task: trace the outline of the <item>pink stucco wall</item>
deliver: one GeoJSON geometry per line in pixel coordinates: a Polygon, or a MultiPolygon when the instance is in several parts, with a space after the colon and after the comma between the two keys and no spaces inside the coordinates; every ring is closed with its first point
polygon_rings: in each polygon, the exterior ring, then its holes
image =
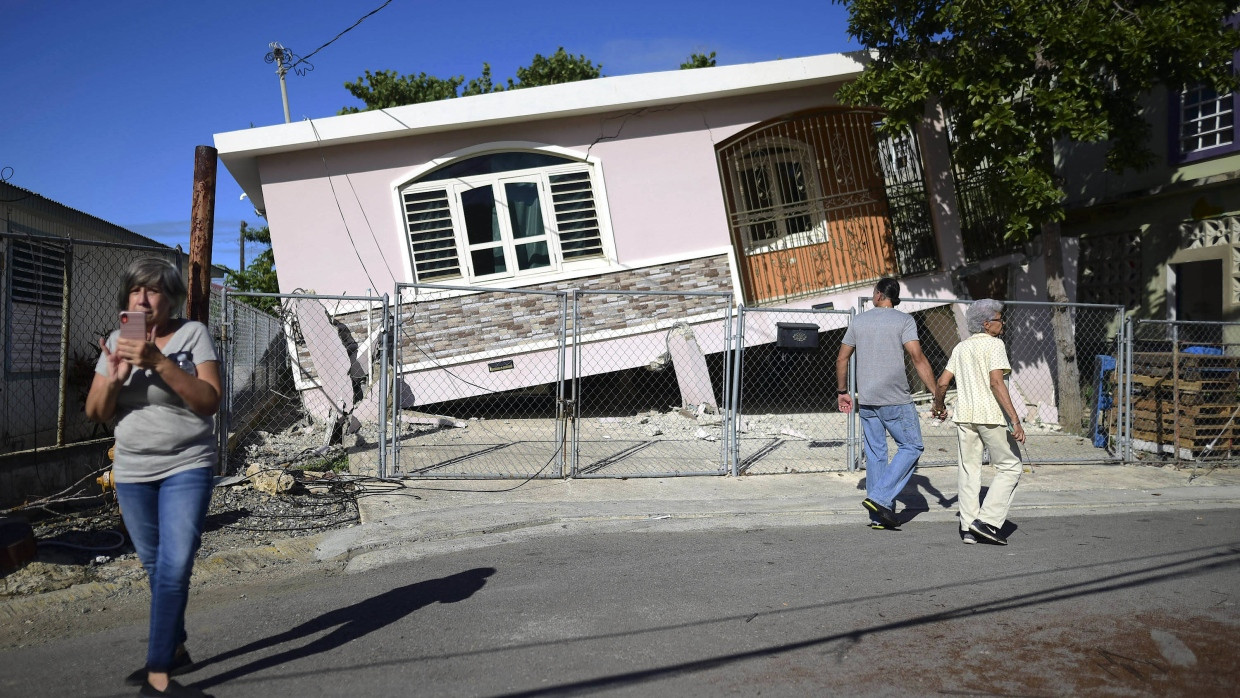
{"type": "Polygon", "coordinates": [[[369,288],[388,293],[396,282],[412,281],[396,189],[432,160],[481,144],[522,142],[562,147],[599,159],[610,214],[617,261],[620,265],[639,265],[650,260],[717,252],[730,244],[714,149],[719,142],[756,123],[807,108],[834,104],[831,90],[818,88],[664,107],[600,116],[570,118],[424,135],[376,143],[335,146],[320,151],[266,156],[259,163],[267,212],[282,291],[304,290],[330,294],[362,294],[369,288]]]}

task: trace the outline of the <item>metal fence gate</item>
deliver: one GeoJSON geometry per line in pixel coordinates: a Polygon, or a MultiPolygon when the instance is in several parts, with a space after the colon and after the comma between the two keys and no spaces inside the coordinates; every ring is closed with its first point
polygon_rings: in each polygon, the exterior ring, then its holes
{"type": "MultiPolygon", "coordinates": [[[[1013,369],[1007,384],[1028,435],[1022,454],[1027,463],[1070,463],[1117,462],[1123,460],[1124,425],[1122,399],[1125,389],[1121,366],[1124,356],[1124,310],[1122,306],[1022,301],[1005,301],[1004,339],[1013,369]],[[1061,350],[1054,335],[1052,315],[1056,311],[1068,312],[1073,336],[1063,339],[1075,354],[1079,375],[1066,390],[1059,374],[1057,353],[1061,350]],[[1072,414],[1081,414],[1079,421],[1068,416],[1072,414]]],[[[916,320],[922,348],[936,376],[942,372],[956,343],[969,336],[964,313],[971,301],[954,299],[903,300],[898,308],[916,320]]],[[[957,463],[956,429],[950,421],[940,423],[928,417],[932,386],[923,386],[911,365],[907,363],[910,385],[921,410],[924,447],[921,465],[944,465],[957,463]]],[[[859,308],[864,309],[871,301],[869,297],[859,299],[859,308]]],[[[947,401],[950,411],[955,390],[949,389],[947,401]]]]}
{"type": "Polygon", "coordinates": [[[1215,461],[1233,458],[1240,452],[1238,420],[1240,416],[1240,323],[1132,320],[1129,336],[1130,346],[1126,371],[1131,377],[1130,390],[1126,396],[1129,442],[1128,461],[1169,457],[1176,461],[1215,461]]]}
{"type": "Polygon", "coordinates": [[[574,477],[648,477],[726,473],[729,448],[727,409],[730,392],[729,362],[733,330],[732,294],[720,292],[670,292],[592,290],[575,292],[573,305],[571,378],[573,389],[571,472],[574,477]]]}
{"type": "Polygon", "coordinates": [[[396,476],[416,478],[559,478],[565,476],[567,434],[564,423],[566,404],[565,357],[568,292],[405,284],[396,286],[393,374],[398,391],[398,426],[392,435],[396,476]]]}
{"type": "Polygon", "coordinates": [[[853,314],[851,310],[810,310],[755,308],[740,308],[734,380],[734,455],[732,473],[738,475],[848,470],[853,462],[854,422],[849,415],[838,412],[836,366],[841,340],[853,314]]]}

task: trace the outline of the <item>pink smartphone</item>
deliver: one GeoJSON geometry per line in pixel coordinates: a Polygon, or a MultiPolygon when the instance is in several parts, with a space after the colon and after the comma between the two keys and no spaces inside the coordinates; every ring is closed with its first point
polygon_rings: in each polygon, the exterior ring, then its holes
{"type": "Polygon", "coordinates": [[[145,312],[125,311],[121,311],[119,315],[120,327],[120,338],[125,339],[135,339],[141,341],[145,341],[147,337],[146,329],[145,316],[145,312]]]}

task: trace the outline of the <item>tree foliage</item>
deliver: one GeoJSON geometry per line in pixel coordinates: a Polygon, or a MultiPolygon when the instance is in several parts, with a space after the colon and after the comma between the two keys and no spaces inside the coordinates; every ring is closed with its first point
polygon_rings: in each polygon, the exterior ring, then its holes
{"type": "MultiPolygon", "coordinates": [[[[246,266],[244,270],[227,269],[225,281],[230,289],[245,292],[279,293],[279,289],[271,243],[269,227],[251,228],[242,220],[240,227],[241,236],[247,242],[255,243],[267,246],[265,250],[254,257],[246,266]]],[[[237,296],[241,301],[275,315],[278,309],[277,299],[265,297],[237,296]]]]}
{"type": "Polygon", "coordinates": [[[993,168],[998,193],[1010,203],[1007,237],[1024,240],[1040,224],[1062,220],[1064,191],[1054,172],[1053,149],[1057,140],[1107,144],[1107,167],[1115,172],[1152,164],[1150,124],[1143,118],[1143,100],[1158,83],[1177,90],[1204,82],[1225,93],[1237,85],[1230,66],[1233,52],[1240,48],[1240,33],[1223,23],[1237,0],[832,0],[849,6],[849,33],[876,56],[871,66],[839,94],[846,102],[879,106],[888,112],[884,128],[899,130],[921,118],[927,101],[939,100],[953,119],[954,159],[967,170],[987,165],[993,168]]]}
{"type": "MultiPolygon", "coordinates": [[[[584,55],[572,56],[561,47],[549,57],[536,53],[529,66],[517,67],[515,78],[508,78],[501,84],[496,83],[489,63],[484,63],[480,76],[467,81],[463,75],[444,79],[422,73],[403,75],[391,70],[374,72],[368,70],[354,82],[345,83],[346,90],[365,104],[364,108],[344,107],[338,113],[345,114],[489,93],[586,80],[602,77],[602,66],[595,64],[584,55]]],[[[680,69],[711,67],[716,66],[716,52],[708,54],[692,53],[680,69]]]]}
{"type": "Polygon", "coordinates": [[[517,67],[516,72],[517,82],[509,78],[506,83],[509,90],[579,81],[601,77],[601,65],[596,66],[583,55],[571,56],[561,46],[551,57],[544,57],[540,54],[535,54],[529,67],[517,67]]]}
{"type": "Polygon", "coordinates": [[[508,78],[505,85],[495,84],[489,64],[484,62],[481,75],[466,82],[464,75],[443,79],[428,75],[424,72],[414,75],[401,75],[392,70],[373,72],[368,70],[357,81],[345,83],[346,90],[365,104],[365,108],[345,107],[338,113],[343,114],[435,101],[452,98],[591,79],[601,77],[602,65],[596,65],[583,55],[572,56],[561,47],[548,58],[536,53],[528,66],[517,67],[515,79],[508,78]],[[463,84],[466,88],[457,94],[463,84]]]}
{"type": "Polygon", "coordinates": [[[716,52],[712,51],[709,55],[695,52],[690,55],[687,61],[680,65],[680,70],[710,67],[716,67],[716,52]]]}

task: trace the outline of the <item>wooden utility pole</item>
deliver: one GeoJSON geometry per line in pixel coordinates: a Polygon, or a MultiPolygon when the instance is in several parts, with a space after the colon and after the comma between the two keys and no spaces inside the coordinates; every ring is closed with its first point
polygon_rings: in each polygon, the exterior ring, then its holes
{"type": "Polygon", "coordinates": [[[196,146],[195,154],[191,222],[189,266],[187,284],[188,293],[185,312],[186,318],[207,324],[209,318],[211,273],[211,257],[213,238],[213,225],[217,167],[217,150],[209,146],[196,146]]]}

